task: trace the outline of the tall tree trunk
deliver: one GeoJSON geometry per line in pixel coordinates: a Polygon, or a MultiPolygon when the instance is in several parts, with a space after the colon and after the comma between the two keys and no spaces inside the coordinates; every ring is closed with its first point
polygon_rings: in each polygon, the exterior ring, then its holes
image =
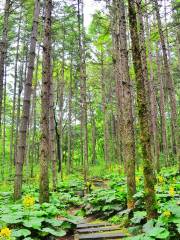
{"type": "Polygon", "coordinates": [[[162,150],[165,160],[166,166],[168,166],[168,155],[169,157],[168,148],[167,138],[166,121],[165,102],[164,86],[163,82],[163,78],[164,74],[162,74],[162,70],[160,57],[159,55],[159,51],[157,48],[156,55],[157,71],[158,81],[159,79],[160,91],[160,100],[159,104],[160,112],[161,126],[162,150]]]}
{"type": "Polygon", "coordinates": [[[32,160],[31,161],[31,166],[30,175],[32,179],[34,175],[34,163],[36,159],[36,138],[37,120],[37,115],[36,117],[37,109],[37,94],[38,76],[39,61],[40,49],[40,44],[38,47],[38,50],[36,62],[35,79],[33,92],[32,103],[32,107],[33,125],[32,141],[31,156],[32,160]]]}
{"type": "Polygon", "coordinates": [[[116,70],[117,86],[119,90],[117,96],[121,114],[120,115],[122,127],[121,126],[122,133],[121,131],[122,140],[123,158],[124,160],[127,178],[127,204],[129,209],[134,208],[135,202],[133,196],[136,192],[135,173],[135,143],[134,130],[132,110],[132,100],[131,85],[129,73],[128,58],[127,44],[126,31],[125,6],[123,1],[114,1],[116,13],[116,31],[115,35],[117,39],[116,39],[115,43],[116,55],[115,53],[116,59],[116,70]]]}
{"type": "Polygon", "coordinates": [[[150,114],[148,110],[148,102],[146,93],[147,93],[144,76],[141,55],[141,50],[140,46],[139,41],[140,40],[137,27],[137,23],[135,5],[135,0],[128,0],[129,15],[130,31],[131,32],[132,48],[133,61],[136,78],[137,97],[138,109],[138,113],[140,125],[141,135],[142,152],[143,158],[144,185],[145,191],[145,202],[147,214],[148,218],[153,218],[157,216],[156,207],[155,192],[154,188],[155,182],[155,178],[152,163],[151,138],[150,114]]]}
{"type": "Polygon", "coordinates": [[[73,74],[72,70],[73,72],[72,59],[72,55],[71,57],[70,74],[70,81],[69,88],[68,105],[68,172],[71,173],[72,167],[72,140],[71,142],[72,134],[72,125],[71,127],[72,123],[72,86],[73,74]]]}
{"type": "MultiPolygon", "coordinates": [[[[153,60],[152,55],[152,51],[150,35],[149,22],[147,11],[146,12],[146,27],[145,27],[147,38],[148,56],[149,63],[150,67],[149,86],[150,100],[151,114],[152,130],[153,148],[153,152],[155,165],[155,169],[156,169],[158,173],[160,170],[160,163],[159,159],[160,155],[159,138],[158,129],[158,117],[157,102],[155,89],[154,82],[153,60]]],[[[140,17],[142,24],[143,22],[142,13],[140,17]]],[[[144,3],[147,4],[147,2],[144,3]]]]}
{"type": "Polygon", "coordinates": [[[14,77],[14,84],[13,101],[12,117],[11,128],[10,145],[10,164],[12,165],[14,161],[13,159],[14,155],[13,153],[13,149],[16,149],[12,146],[14,146],[14,132],[15,118],[16,102],[16,96],[17,84],[18,72],[18,68],[19,52],[20,39],[21,25],[21,14],[20,17],[18,25],[17,43],[16,50],[15,68],[14,77]]]}
{"type": "Polygon", "coordinates": [[[81,104],[81,110],[82,110],[81,114],[82,114],[81,118],[82,130],[83,148],[83,152],[84,178],[85,182],[87,181],[88,169],[88,138],[87,119],[87,114],[86,85],[86,69],[85,56],[85,52],[84,25],[84,21],[83,4],[83,0],[81,0],[81,2],[80,4],[80,0],[78,0],[78,25],[79,37],[78,42],[79,40],[79,54],[80,74],[80,84],[81,104]]]}
{"type": "Polygon", "coordinates": [[[2,180],[4,180],[4,171],[6,156],[6,68],[5,66],[4,75],[4,86],[3,91],[4,89],[3,99],[4,97],[3,106],[3,131],[2,146],[2,165],[1,170],[2,180]]]}
{"type": "Polygon", "coordinates": [[[53,190],[55,191],[57,187],[57,169],[56,152],[56,143],[55,145],[56,138],[55,140],[56,135],[55,128],[54,107],[54,93],[53,80],[51,76],[50,89],[50,110],[49,108],[50,114],[49,124],[50,136],[50,144],[49,142],[50,150],[50,155],[52,166],[52,172],[53,186],[53,190]]]}
{"type": "Polygon", "coordinates": [[[92,164],[95,164],[96,162],[96,123],[95,118],[94,111],[92,108],[91,115],[91,119],[92,135],[92,156],[91,160],[92,164]]]}
{"type": "Polygon", "coordinates": [[[8,42],[7,44],[8,38],[8,25],[10,12],[11,4],[11,0],[6,0],[5,5],[4,15],[3,24],[3,28],[2,39],[0,43],[0,129],[1,127],[1,116],[2,110],[3,92],[3,86],[4,72],[4,68],[7,52],[7,48],[8,42]]]}
{"type": "Polygon", "coordinates": [[[25,157],[26,147],[26,135],[28,126],[30,109],[30,103],[32,88],[32,82],[34,66],[35,57],[35,53],[38,30],[38,25],[40,9],[40,0],[36,0],[35,3],[34,15],[33,20],[33,27],[31,37],[30,48],[29,53],[28,68],[27,77],[25,82],[24,93],[23,105],[22,114],[19,132],[18,145],[16,164],[16,170],[14,186],[14,196],[15,200],[19,199],[21,197],[22,187],[23,167],[25,157]]]}
{"type": "Polygon", "coordinates": [[[101,71],[101,89],[102,103],[103,119],[104,127],[103,125],[104,137],[104,159],[107,166],[110,161],[109,155],[110,153],[110,148],[109,143],[110,139],[109,132],[108,112],[107,111],[106,94],[106,83],[104,69],[104,60],[103,51],[101,48],[101,57],[100,61],[101,71]]]}
{"type": "Polygon", "coordinates": [[[168,60],[166,44],[165,43],[165,39],[162,27],[161,18],[159,10],[158,0],[154,0],[155,6],[156,16],[158,24],[158,28],[159,32],[161,45],[163,54],[164,69],[165,71],[167,87],[169,95],[170,100],[171,116],[171,132],[172,146],[172,150],[175,155],[178,153],[177,145],[178,143],[178,135],[179,135],[177,123],[177,115],[176,98],[174,84],[171,74],[168,60]]]}
{"type": "Polygon", "coordinates": [[[49,136],[49,126],[50,104],[50,94],[52,77],[51,56],[51,24],[52,4],[52,0],[46,0],[45,3],[46,3],[45,8],[45,25],[44,29],[43,52],[43,56],[42,83],[42,87],[41,108],[42,106],[41,115],[41,136],[40,159],[40,187],[39,202],[41,203],[45,202],[49,202],[49,184],[48,169],[50,155],[49,136]]]}

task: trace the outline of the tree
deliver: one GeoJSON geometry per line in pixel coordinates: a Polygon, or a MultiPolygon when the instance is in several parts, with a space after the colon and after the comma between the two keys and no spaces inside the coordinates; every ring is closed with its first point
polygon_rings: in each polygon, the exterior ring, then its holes
{"type": "Polygon", "coordinates": [[[45,24],[44,29],[43,50],[42,83],[42,87],[41,108],[42,108],[41,113],[41,135],[40,158],[40,190],[39,199],[40,203],[47,202],[49,202],[49,185],[48,168],[50,157],[50,150],[49,141],[50,143],[49,134],[49,126],[50,104],[50,92],[52,88],[51,81],[52,77],[51,56],[51,24],[52,4],[52,0],[46,0],[45,3],[45,24]]]}
{"type": "Polygon", "coordinates": [[[5,62],[7,53],[8,43],[8,27],[10,11],[12,4],[11,0],[6,0],[5,4],[4,17],[3,24],[3,28],[2,39],[0,43],[0,127],[1,125],[1,118],[2,110],[3,92],[3,88],[4,70],[5,62]]]}
{"type": "Polygon", "coordinates": [[[35,3],[34,11],[33,26],[31,36],[28,65],[27,77],[25,83],[24,90],[24,94],[23,105],[21,121],[20,125],[19,134],[18,141],[19,139],[18,146],[16,164],[15,168],[16,168],[15,178],[14,185],[14,199],[16,200],[20,198],[21,196],[22,188],[23,166],[25,158],[26,142],[26,135],[29,121],[30,105],[31,96],[32,88],[32,82],[34,66],[35,58],[36,41],[37,41],[38,26],[40,9],[40,0],[36,0],[35,3]]]}
{"type": "Polygon", "coordinates": [[[133,121],[132,106],[132,96],[131,83],[129,74],[128,57],[127,45],[126,30],[125,6],[123,1],[118,1],[114,0],[113,5],[115,12],[115,31],[113,35],[115,39],[114,41],[115,55],[115,69],[117,92],[119,118],[119,122],[121,122],[121,127],[119,128],[121,131],[123,155],[124,162],[127,179],[127,203],[129,209],[134,208],[135,202],[133,196],[136,191],[135,176],[135,142],[133,121]]]}
{"type": "Polygon", "coordinates": [[[138,115],[140,124],[142,149],[143,161],[144,183],[146,209],[148,218],[152,218],[156,217],[156,205],[154,185],[155,185],[155,178],[152,163],[151,140],[150,142],[151,136],[150,138],[151,133],[150,126],[150,114],[148,108],[147,89],[146,89],[144,76],[142,64],[141,54],[140,50],[141,50],[139,41],[140,39],[137,26],[137,22],[135,6],[135,0],[128,0],[129,17],[130,29],[132,45],[132,52],[134,68],[136,79],[137,102],[138,106],[138,115]]]}

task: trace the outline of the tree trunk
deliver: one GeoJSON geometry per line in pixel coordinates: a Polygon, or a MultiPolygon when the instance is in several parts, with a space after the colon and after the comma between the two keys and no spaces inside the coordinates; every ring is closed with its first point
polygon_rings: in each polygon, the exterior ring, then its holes
{"type": "Polygon", "coordinates": [[[49,126],[50,134],[50,145],[49,143],[50,149],[50,154],[52,166],[52,172],[53,186],[53,190],[55,191],[57,187],[57,169],[56,152],[56,147],[55,140],[56,135],[55,128],[54,109],[54,95],[53,80],[51,76],[50,89],[50,120],[49,118],[50,122],[49,126]]]}
{"type": "Polygon", "coordinates": [[[20,39],[21,25],[21,16],[20,14],[20,19],[18,25],[17,43],[16,50],[15,68],[14,80],[14,84],[13,101],[12,117],[11,128],[10,145],[10,164],[13,165],[13,162],[16,160],[13,160],[14,155],[13,152],[13,148],[15,151],[14,144],[14,132],[15,118],[16,102],[16,97],[17,81],[18,68],[19,52],[20,39]]]}
{"type": "Polygon", "coordinates": [[[24,95],[23,104],[22,115],[20,123],[19,135],[18,142],[18,146],[16,164],[16,169],[14,187],[14,199],[16,200],[20,198],[21,197],[22,187],[23,167],[25,157],[26,147],[26,135],[28,127],[29,119],[30,107],[30,103],[32,88],[32,82],[34,66],[35,56],[36,42],[38,31],[38,24],[40,8],[40,1],[36,0],[35,5],[33,21],[33,26],[30,45],[29,56],[28,69],[26,81],[25,80],[24,95]]]}
{"type": "Polygon", "coordinates": [[[8,42],[7,44],[8,38],[8,25],[10,12],[11,4],[12,4],[10,0],[6,0],[5,5],[4,15],[3,24],[3,28],[2,39],[0,43],[0,129],[1,127],[1,116],[2,110],[3,92],[3,86],[4,72],[4,68],[7,52],[7,48],[8,42]]]}
{"type": "Polygon", "coordinates": [[[116,36],[115,45],[116,43],[115,50],[116,50],[115,57],[116,55],[115,62],[117,88],[120,90],[117,92],[118,104],[120,110],[119,121],[121,121],[121,129],[123,157],[125,165],[126,172],[127,178],[127,205],[129,209],[134,208],[135,204],[135,201],[133,197],[136,191],[135,174],[135,143],[134,130],[132,110],[132,93],[129,73],[127,44],[126,31],[125,6],[123,1],[114,1],[115,8],[116,23],[116,31],[114,35],[116,36]]]}
{"type": "Polygon", "coordinates": [[[153,218],[157,216],[156,207],[155,192],[154,188],[155,182],[155,178],[152,163],[151,138],[150,114],[148,110],[148,104],[147,95],[143,70],[142,63],[139,40],[140,40],[137,27],[137,23],[135,5],[135,0],[128,0],[129,16],[130,29],[131,35],[132,47],[132,51],[133,61],[136,78],[137,97],[138,109],[138,113],[140,125],[141,135],[142,152],[143,158],[144,185],[145,191],[145,202],[148,219],[153,218]]]}
{"type": "Polygon", "coordinates": [[[42,107],[41,114],[41,136],[40,159],[40,187],[39,202],[41,203],[45,202],[49,202],[49,184],[48,169],[50,154],[50,149],[51,151],[49,144],[50,141],[49,136],[49,127],[50,105],[50,92],[52,91],[51,84],[52,78],[51,55],[51,24],[52,4],[52,0],[46,0],[45,3],[45,24],[44,29],[43,52],[43,57],[42,82],[41,109],[42,107]]]}
{"type": "Polygon", "coordinates": [[[110,152],[109,139],[110,138],[109,133],[108,115],[107,109],[106,96],[106,82],[104,72],[104,60],[103,51],[101,48],[101,57],[100,61],[101,69],[101,89],[102,101],[102,105],[103,119],[104,127],[103,125],[104,135],[104,159],[107,166],[110,161],[109,156],[110,152]]]}
{"type": "Polygon", "coordinates": [[[158,81],[159,79],[160,91],[160,100],[159,104],[160,112],[161,126],[162,150],[165,160],[166,166],[168,166],[168,155],[169,157],[168,148],[167,138],[166,121],[165,102],[164,86],[163,81],[163,77],[164,75],[162,73],[161,62],[159,54],[159,50],[157,48],[156,55],[157,71],[158,81]]]}
{"type": "Polygon", "coordinates": [[[71,142],[72,134],[72,125],[71,127],[72,121],[72,82],[73,74],[72,70],[73,72],[72,59],[72,55],[71,57],[70,74],[70,81],[69,88],[68,105],[68,173],[71,173],[72,167],[72,140],[71,142]]]}
{"type": "Polygon", "coordinates": [[[86,85],[86,72],[85,53],[84,34],[84,23],[83,2],[82,0],[80,5],[80,0],[78,0],[78,23],[79,39],[78,37],[79,45],[79,54],[80,74],[80,85],[81,105],[81,121],[82,129],[83,149],[83,158],[84,178],[85,182],[87,181],[88,169],[88,138],[87,119],[87,114],[86,85]],[[81,9],[81,13],[80,11],[81,9]]]}
{"type": "Polygon", "coordinates": [[[161,46],[163,54],[164,69],[165,71],[167,87],[169,95],[170,100],[171,116],[171,130],[172,148],[172,152],[176,155],[178,151],[177,146],[178,142],[178,135],[179,135],[177,123],[177,117],[176,98],[175,93],[174,84],[170,71],[170,69],[168,61],[167,51],[165,43],[165,39],[164,34],[162,28],[161,18],[159,10],[158,0],[154,0],[155,6],[156,16],[158,24],[158,29],[160,37],[161,46]]]}

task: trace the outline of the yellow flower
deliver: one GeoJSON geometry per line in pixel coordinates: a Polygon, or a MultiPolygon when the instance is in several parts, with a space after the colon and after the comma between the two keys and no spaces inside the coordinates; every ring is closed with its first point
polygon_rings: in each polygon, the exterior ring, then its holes
{"type": "Polygon", "coordinates": [[[10,238],[11,234],[11,230],[9,228],[5,227],[6,228],[1,229],[0,233],[0,237],[6,238],[10,238]]]}
{"type": "Polygon", "coordinates": [[[171,212],[168,210],[166,210],[163,214],[164,217],[170,217],[171,216],[171,212]]]}
{"type": "Polygon", "coordinates": [[[35,199],[33,197],[29,196],[25,196],[23,200],[23,203],[24,207],[28,208],[32,207],[35,203],[35,199]]]}
{"type": "Polygon", "coordinates": [[[139,184],[140,182],[140,176],[136,176],[136,183],[139,184]]]}
{"type": "Polygon", "coordinates": [[[159,183],[163,183],[164,181],[164,180],[163,176],[159,176],[157,177],[159,182],[159,183]]]}
{"type": "Polygon", "coordinates": [[[173,186],[170,186],[169,191],[169,195],[172,197],[176,196],[175,195],[175,191],[173,186]]]}

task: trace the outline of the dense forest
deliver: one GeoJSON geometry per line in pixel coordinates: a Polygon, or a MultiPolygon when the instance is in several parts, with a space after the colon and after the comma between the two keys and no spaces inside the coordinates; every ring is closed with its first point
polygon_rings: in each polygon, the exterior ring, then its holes
{"type": "Polygon", "coordinates": [[[180,240],[180,0],[96,0],[92,1],[84,0],[0,0],[0,239],[34,240],[43,239],[117,239],[121,238],[139,240],[164,239],[180,240]],[[93,2],[93,14],[90,13],[88,2],[93,2]]]}

